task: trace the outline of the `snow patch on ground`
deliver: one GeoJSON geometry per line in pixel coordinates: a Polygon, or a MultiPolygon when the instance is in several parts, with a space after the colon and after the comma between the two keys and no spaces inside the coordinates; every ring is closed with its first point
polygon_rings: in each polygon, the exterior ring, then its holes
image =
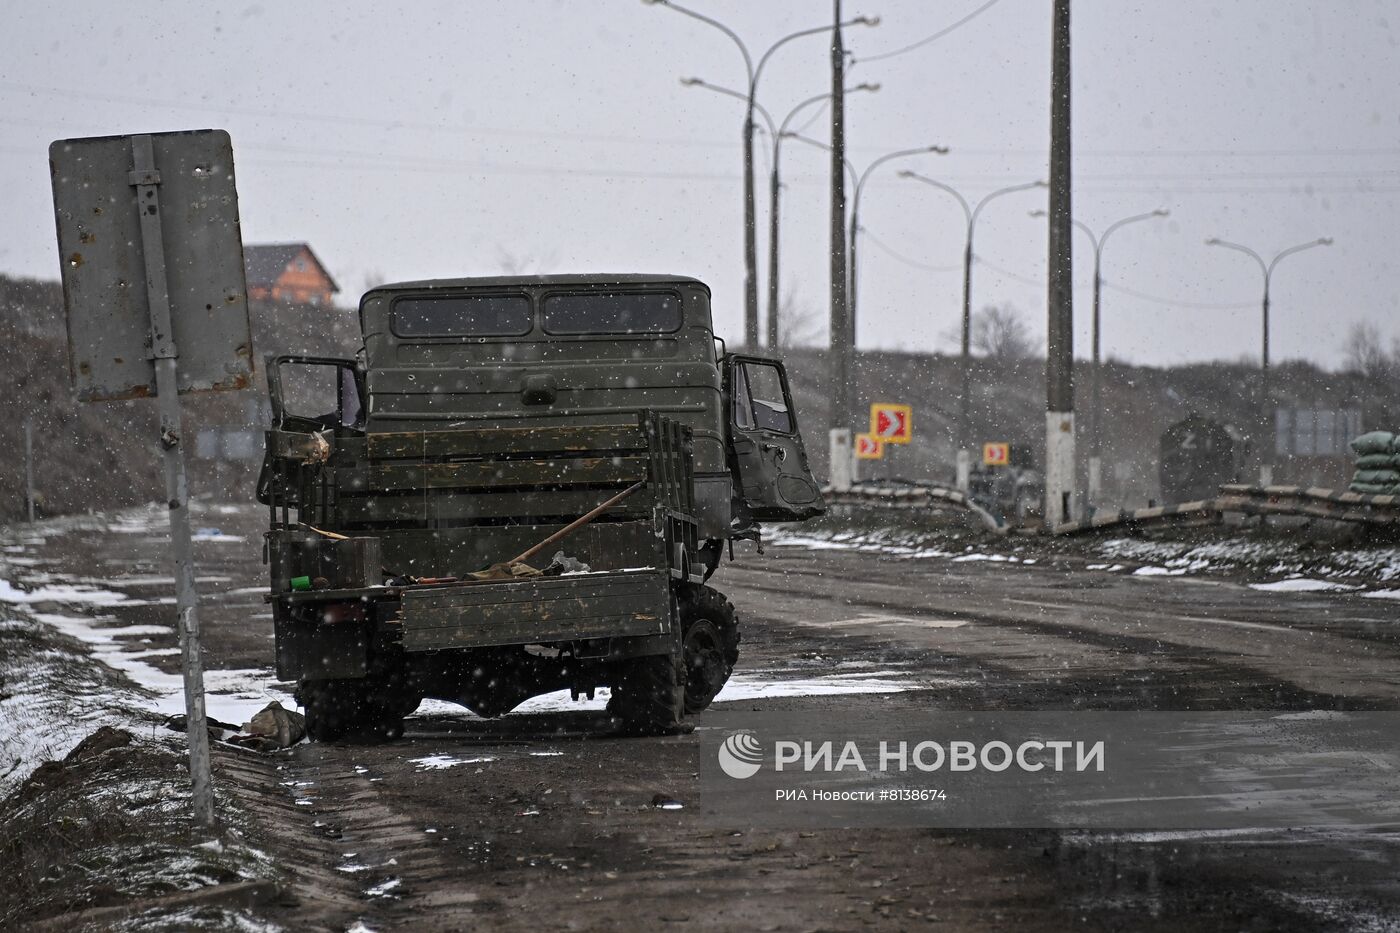
{"type": "MultiPolygon", "coordinates": [[[[120,637],[134,628],[140,629],[145,627],[106,628],[97,624],[101,618],[35,613],[35,619],[88,646],[94,658],[125,676],[149,695],[135,699],[136,705],[158,715],[167,716],[185,712],[183,680],[180,674],[166,672],[148,662],[146,652],[133,653],[126,651],[120,637]]],[[[274,699],[291,708],[296,706],[290,693],[277,686],[270,671],[253,669],[241,670],[207,670],[204,676],[207,714],[212,718],[234,725],[241,725],[274,699]]]]}
{"type": "Polygon", "coordinates": [[[226,534],[217,529],[208,528],[200,529],[192,534],[191,540],[197,542],[209,542],[240,543],[247,540],[244,536],[226,534]]]}
{"type": "MultiPolygon", "coordinates": [[[[768,671],[735,672],[713,703],[739,702],[766,699],[838,695],[895,693],[927,689],[935,685],[944,686],[961,683],[951,678],[904,678],[899,671],[852,672],[807,678],[785,678],[768,671]]],[[[527,699],[514,709],[510,715],[587,711],[603,711],[610,697],[610,691],[606,687],[597,689],[593,699],[572,699],[567,689],[527,699]]],[[[445,701],[424,700],[418,709],[416,715],[458,717],[470,715],[463,707],[445,701]]],[[[548,755],[560,752],[541,752],[532,754],[548,755]]]]}
{"type": "Polygon", "coordinates": [[[146,601],[134,600],[126,594],[84,584],[60,584],[40,585],[32,589],[18,588],[8,580],[0,579],[0,602],[29,605],[45,603],[83,604],[93,606],[120,606],[145,605],[146,601]]]}
{"type": "Polygon", "coordinates": [[[419,771],[440,770],[448,769],[459,765],[487,763],[495,761],[496,757],[488,756],[469,758],[456,758],[450,755],[438,754],[414,759],[410,759],[410,763],[417,765],[419,771]]]}
{"type": "Polygon", "coordinates": [[[1251,589],[1267,592],[1319,592],[1350,591],[1361,587],[1340,583],[1297,576],[1293,576],[1275,582],[1248,584],[1251,589]]]}

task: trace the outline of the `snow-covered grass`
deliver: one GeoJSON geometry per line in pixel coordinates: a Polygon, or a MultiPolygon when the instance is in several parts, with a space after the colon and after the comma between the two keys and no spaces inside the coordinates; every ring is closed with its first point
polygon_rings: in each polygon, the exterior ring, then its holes
{"type": "MultiPolygon", "coordinates": [[[[242,839],[232,799],[215,782],[224,833],[216,842],[192,825],[183,735],[162,725],[164,715],[184,711],[182,681],[152,663],[179,650],[150,645],[151,636],[173,636],[168,624],[123,624],[113,613],[167,602],[131,597],[124,587],[166,586],[168,579],[143,574],[106,578],[58,574],[38,548],[79,529],[121,535],[150,532],[164,514],[148,509],[113,517],[89,516],[47,521],[37,528],[0,529],[0,838],[24,843],[0,846],[0,928],[48,916],[271,875],[273,865],[242,839]]],[[[203,909],[148,911],[108,928],[139,930],[242,930],[263,933],[276,930],[247,910],[203,909]]],[[[210,715],[240,723],[271,698],[263,671],[214,671],[208,677],[210,715]]]]}
{"type": "Polygon", "coordinates": [[[1088,559],[1074,568],[1096,572],[1171,577],[1213,574],[1243,576],[1258,591],[1291,593],[1356,591],[1362,595],[1388,599],[1400,580],[1400,547],[1386,544],[1359,546],[1298,532],[1249,531],[1223,527],[1162,533],[1152,537],[1001,538],[973,533],[958,527],[897,524],[845,526],[831,518],[799,526],[776,527],[765,532],[765,543],[773,548],[815,551],[852,551],[906,560],[1033,565],[1088,559]],[[1359,592],[1374,584],[1384,587],[1371,593],[1359,592]]]}
{"type": "Polygon", "coordinates": [[[1226,530],[1213,530],[1214,540],[1202,541],[1199,533],[1181,538],[1129,538],[1086,539],[1084,544],[1094,556],[1114,562],[1146,564],[1185,574],[1220,573],[1242,573],[1258,578],[1256,588],[1279,592],[1302,592],[1354,588],[1400,580],[1400,547],[1387,546],[1361,547],[1336,545],[1295,535],[1274,537],[1226,530]],[[1314,584],[1296,584],[1299,579],[1313,580],[1314,584]]]}

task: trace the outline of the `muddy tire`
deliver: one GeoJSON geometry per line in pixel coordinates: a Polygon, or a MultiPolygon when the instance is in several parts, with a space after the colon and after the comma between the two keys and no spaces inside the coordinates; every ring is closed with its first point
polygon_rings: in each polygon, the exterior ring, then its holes
{"type": "Polygon", "coordinates": [[[685,665],[685,712],[693,715],[706,709],[727,682],[737,662],[740,637],[736,612],[724,595],[704,585],[685,587],[678,596],[685,665]]]}
{"type": "Polygon", "coordinates": [[[361,680],[327,680],[323,681],[302,681],[295,697],[305,710],[307,736],[313,741],[324,742],[348,741],[374,744],[397,739],[403,735],[406,699],[371,681],[361,680]]]}
{"type": "Polygon", "coordinates": [[[302,681],[296,692],[296,700],[304,709],[307,736],[314,742],[331,742],[339,740],[357,730],[360,718],[360,692],[358,682],[341,680],[302,681]]]}
{"type": "Polygon", "coordinates": [[[621,719],[626,732],[641,735],[653,735],[673,732],[678,728],[685,711],[684,687],[672,658],[665,655],[636,658],[626,663],[618,683],[613,686],[608,708],[609,712],[621,719]]]}

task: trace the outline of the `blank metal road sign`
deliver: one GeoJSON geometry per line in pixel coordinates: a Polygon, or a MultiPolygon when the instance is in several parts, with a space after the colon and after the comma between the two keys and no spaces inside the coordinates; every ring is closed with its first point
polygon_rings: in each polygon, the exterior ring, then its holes
{"type": "Polygon", "coordinates": [[[883,443],[906,444],[910,442],[912,435],[912,408],[908,405],[889,403],[872,403],[870,413],[870,433],[883,443]]]}
{"type": "Polygon", "coordinates": [[[49,149],[73,380],[80,401],[143,397],[155,394],[148,276],[141,225],[143,215],[159,213],[171,332],[163,337],[179,349],[177,382],[179,393],[244,388],[249,384],[253,365],[240,227],[230,137],[222,129],[149,134],[155,167],[137,173],[130,136],[58,140],[49,149]]]}

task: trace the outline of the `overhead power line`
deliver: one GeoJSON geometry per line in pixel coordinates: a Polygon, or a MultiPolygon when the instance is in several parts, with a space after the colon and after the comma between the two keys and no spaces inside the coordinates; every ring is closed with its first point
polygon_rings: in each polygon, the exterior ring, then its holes
{"type": "Polygon", "coordinates": [[[40,86],[0,81],[0,88],[102,103],[114,103],[153,108],[190,111],[211,114],[233,114],[271,119],[289,119],[334,125],[370,127],[382,129],[409,129],[421,131],[488,136],[509,136],[532,139],[572,139],[581,141],[605,143],[638,143],[690,147],[733,148],[737,143],[719,139],[627,136],[616,134],[600,134],[478,126],[297,111],[252,108],[215,102],[191,103],[187,101],[105,94],[71,89],[40,86]]]}
{"type": "MultiPolygon", "coordinates": [[[[567,139],[605,144],[654,145],[724,149],[738,148],[739,141],[709,137],[651,137],[463,125],[334,114],[252,108],[216,102],[194,102],[110,94],[0,80],[0,88],[71,99],[210,114],[233,114],[271,119],[290,119],[334,125],[414,130],[432,132],[554,140],[567,139]]],[[[1400,147],[1257,149],[1097,149],[1077,148],[1075,158],[1096,157],[1188,158],[1377,157],[1400,157],[1400,147]]],[[[1045,158],[1045,148],[1010,149],[957,146],[952,155],[1045,158]]],[[[892,145],[875,143],[847,147],[858,151],[887,151],[892,145]]],[[[6,119],[17,125],[35,125],[25,120],[6,119]]]]}
{"type": "Polygon", "coordinates": [[[1104,279],[1102,284],[1108,288],[1148,302],[1169,306],[1205,310],[1235,310],[1250,309],[1258,307],[1258,302],[1243,302],[1219,303],[1191,301],[1150,295],[1104,279]]]}
{"type": "Polygon", "coordinates": [[[895,250],[862,225],[860,232],[883,252],[900,263],[927,271],[938,273],[944,273],[957,271],[961,270],[961,265],[937,266],[921,262],[913,259],[895,250]]]}
{"type": "MultiPolygon", "coordinates": [[[[1234,310],[1251,309],[1258,306],[1258,302],[1233,302],[1223,303],[1194,301],[1153,295],[1132,289],[1104,279],[1102,284],[1106,287],[1145,301],[1172,307],[1200,310],[1234,310]]],[[[1001,275],[1023,284],[1037,288],[1045,288],[1045,279],[1033,279],[987,261],[976,255],[974,261],[1001,275]]]]}
{"type": "Polygon", "coordinates": [[[910,52],[933,42],[954,31],[977,17],[996,4],[999,0],[988,0],[984,4],[967,15],[946,27],[912,44],[893,50],[866,57],[852,57],[853,64],[883,60],[910,52]]]}

